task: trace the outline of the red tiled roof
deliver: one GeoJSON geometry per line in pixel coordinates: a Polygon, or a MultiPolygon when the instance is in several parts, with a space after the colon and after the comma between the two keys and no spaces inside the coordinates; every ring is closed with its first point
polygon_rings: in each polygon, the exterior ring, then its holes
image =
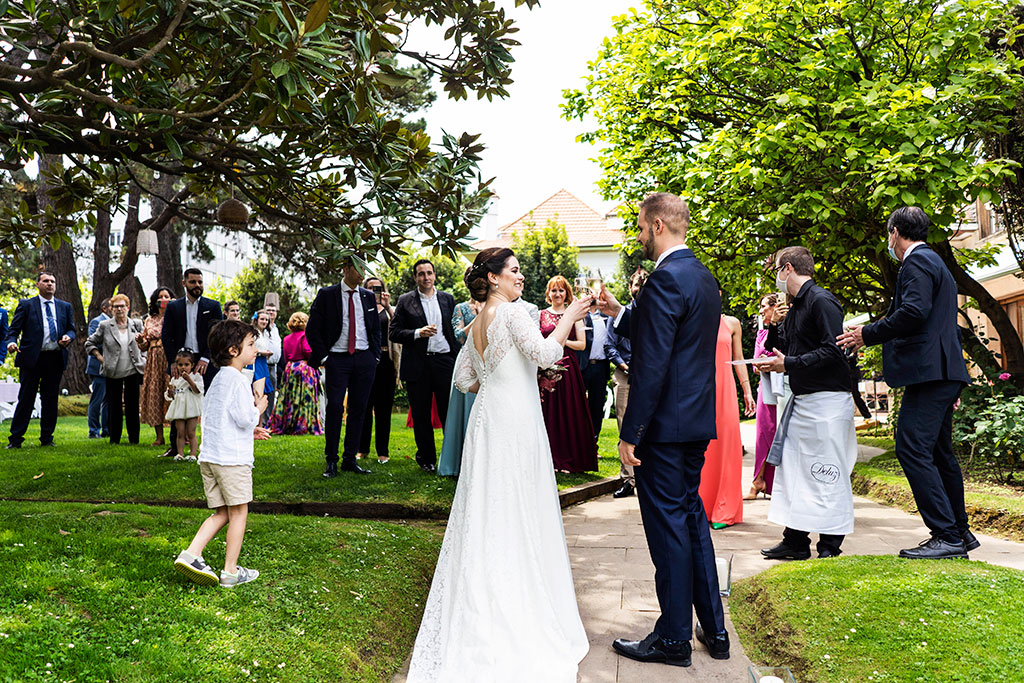
{"type": "Polygon", "coordinates": [[[528,222],[538,227],[544,227],[550,219],[565,226],[570,243],[580,247],[591,247],[612,246],[620,244],[624,238],[621,231],[609,226],[606,218],[566,190],[562,188],[531,211],[499,229],[497,238],[492,240],[480,240],[471,244],[471,248],[476,251],[495,246],[509,246],[513,232],[529,229],[528,222]]]}

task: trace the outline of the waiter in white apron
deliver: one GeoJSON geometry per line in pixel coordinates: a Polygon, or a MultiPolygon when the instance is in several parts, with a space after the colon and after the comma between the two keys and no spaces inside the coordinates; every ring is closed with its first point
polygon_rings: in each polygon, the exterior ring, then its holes
{"type": "Polygon", "coordinates": [[[754,365],[759,372],[788,372],[792,398],[785,406],[767,462],[777,465],[768,520],[785,527],[780,544],[760,551],[766,559],[808,559],[810,555],[810,532],[819,533],[817,548],[819,558],[840,556],[842,540],[854,529],[853,497],[850,478],[857,452],[853,402],[847,360],[835,339],[842,331],[843,313],[837,298],[812,282],[814,263],[810,251],[803,247],[787,247],[776,255],[776,285],[793,298],[784,320],[770,326],[765,348],[774,350],[776,355],[754,365]]]}

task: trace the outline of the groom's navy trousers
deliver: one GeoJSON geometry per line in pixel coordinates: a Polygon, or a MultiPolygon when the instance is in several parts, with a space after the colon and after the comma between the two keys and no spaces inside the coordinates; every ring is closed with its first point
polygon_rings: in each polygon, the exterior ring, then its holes
{"type": "Polygon", "coordinates": [[[698,491],[708,440],[684,443],[660,443],[644,441],[637,446],[634,454],[643,464],[634,468],[637,492],[646,536],[655,568],[656,590],[662,613],[655,626],[655,633],[664,638],[689,641],[692,636],[692,607],[706,633],[725,632],[724,615],[719,590],[714,552],[708,522],[698,491]]]}

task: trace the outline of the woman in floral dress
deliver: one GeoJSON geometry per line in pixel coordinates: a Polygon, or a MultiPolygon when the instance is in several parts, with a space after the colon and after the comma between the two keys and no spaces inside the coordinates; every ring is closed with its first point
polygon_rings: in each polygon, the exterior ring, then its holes
{"type": "MultiPolygon", "coordinates": [[[[154,427],[156,438],[152,445],[161,446],[165,444],[164,432],[165,418],[168,406],[165,395],[168,384],[168,362],[162,346],[161,335],[166,306],[174,296],[168,287],[158,287],[150,297],[149,313],[143,324],[143,332],[137,336],[136,340],[140,350],[147,353],[146,363],[140,396],[141,422],[154,427]]],[[[175,444],[171,444],[171,451],[164,455],[174,455],[175,444]]]]}
{"type": "Polygon", "coordinates": [[[268,423],[268,428],[273,435],[322,435],[324,431],[319,416],[320,374],[318,369],[307,363],[311,350],[306,337],[305,329],[309,315],[298,311],[290,316],[287,325],[291,332],[283,340],[282,360],[285,364],[284,376],[279,391],[276,411],[268,423]]]}

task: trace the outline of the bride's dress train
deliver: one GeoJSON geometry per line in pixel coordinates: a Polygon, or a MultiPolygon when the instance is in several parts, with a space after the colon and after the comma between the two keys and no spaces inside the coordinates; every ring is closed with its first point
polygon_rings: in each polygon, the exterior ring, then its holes
{"type": "Polygon", "coordinates": [[[563,349],[554,339],[545,339],[525,308],[515,303],[500,305],[487,331],[488,343],[481,358],[471,337],[458,357],[454,383],[462,392],[479,379],[480,388],[470,415],[459,482],[411,662],[408,683],[576,683],[578,664],[590,648],[577,606],[549,446],[541,410],[536,378],[537,366],[549,367],[563,356],[563,349]]]}

